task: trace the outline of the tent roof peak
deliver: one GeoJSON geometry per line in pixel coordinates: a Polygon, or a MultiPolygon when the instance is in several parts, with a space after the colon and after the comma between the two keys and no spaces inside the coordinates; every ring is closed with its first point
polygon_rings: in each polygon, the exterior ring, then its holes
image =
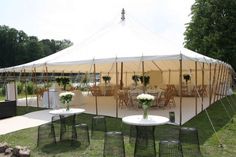
{"type": "Polygon", "coordinates": [[[123,8],[121,12],[121,20],[124,21],[125,19],[125,9],[123,8]]]}

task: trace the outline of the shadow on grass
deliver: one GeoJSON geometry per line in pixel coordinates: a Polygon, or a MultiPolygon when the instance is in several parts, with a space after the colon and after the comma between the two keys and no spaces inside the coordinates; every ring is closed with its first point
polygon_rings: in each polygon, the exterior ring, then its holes
{"type": "Polygon", "coordinates": [[[79,150],[83,150],[87,148],[83,147],[79,147],[81,146],[80,142],[76,141],[73,142],[73,146],[72,143],[70,140],[65,140],[63,141],[62,141],[55,143],[45,145],[42,147],[36,149],[38,149],[45,153],[50,154],[57,154],[67,152],[71,152],[75,151],[75,152],[79,150]]]}
{"type": "Polygon", "coordinates": [[[222,100],[219,100],[212,105],[207,108],[207,113],[204,109],[200,114],[190,120],[183,125],[183,126],[190,127],[194,127],[198,129],[199,135],[200,144],[202,145],[206,141],[215,133],[211,125],[210,121],[211,119],[212,123],[216,131],[218,131],[224,127],[225,127],[227,123],[233,122],[233,118],[235,114],[236,108],[236,103],[235,105],[236,100],[236,96],[234,95],[223,98],[222,100]],[[208,114],[210,118],[210,120],[209,119],[207,115],[208,112],[208,114]]]}

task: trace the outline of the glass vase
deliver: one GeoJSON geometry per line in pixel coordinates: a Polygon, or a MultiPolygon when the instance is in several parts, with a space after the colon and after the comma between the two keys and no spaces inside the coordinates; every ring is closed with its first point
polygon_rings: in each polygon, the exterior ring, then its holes
{"type": "Polygon", "coordinates": [[[68,101],[66,104],[66,111],[69,111],[70,109],[70,105],[68,101]]]}
{"type": "Polygon", "coordinates": [[[143,119],[148,119],[148,108],[150,108],[146,105],[142,105],[143,111],[143,119]]]}

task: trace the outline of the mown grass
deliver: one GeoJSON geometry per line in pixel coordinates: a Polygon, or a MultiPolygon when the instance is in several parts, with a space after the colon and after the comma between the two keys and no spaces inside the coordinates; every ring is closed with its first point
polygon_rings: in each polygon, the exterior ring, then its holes
{"type": "MultiPolygon", "coordinates": [[[[199,134],[199,138],[202,152],[204,156],[209,157],[236,157],[236,102],[236,95],[229,97],[225,98],[221,101],[216,102],[207,109],[207,112],[215,128],[216,132],[212,129],[211,124],[207,116],[206,111],[202,111],[199,115],[195,117],[183,125],[189,127],[194,127],[198,128],[199,134]],[[223,147],[219,147],[221,143],[223,147]]],[[[65,144],[67,143],[48,146],[47,149],[39,149],[36,147],[37,137],[37,127],[34,128],[26,129],[0,136],[0,142],[4,141],[8,143],[13,146],[18,145],[22,145],[30,147],[32,151],[31,156],[36,157],[94,157],[103,157],[103,140],[91,140],[90,146],[85,149],[81,149],[80,147],[71,147],[70,144],[65,144]]],[[[134,145],[129,143],[129,126],[122,123],[121,119],[110,117],[106,117],[107,127],[108,131],[123,131],[125,138],[125,149],[127,157],[133,157],[134,145]]],[[[178,139],[178,131],[177,126],[167,125],[163,125],[161,126],[157,126],[155,134],[156,138],[156,146],[158,152],[158,144],[159,140],[167,138],[178,139]]],[[[91,120],[94,115],[88,114],[80,114],[77,118],[78,123],[86,123],[91,129],[91,120]]],[[[18,107],[18,113],[19,115],[33,111],[39,109],[28,107],[18,107]]]]}

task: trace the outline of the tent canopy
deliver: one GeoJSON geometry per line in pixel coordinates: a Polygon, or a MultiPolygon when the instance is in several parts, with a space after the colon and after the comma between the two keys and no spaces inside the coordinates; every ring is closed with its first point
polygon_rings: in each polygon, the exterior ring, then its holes
{"type": "Polygon", "coordinates": [[[161,39],[155,34],[142,27],[133,19],[124,19],[126,20],[116,21],[108,27],[95,34],[83,42],[72,46],[56,53],[32,62],[12,67],[1,69],[0,72],[11,71],[19,72],[23,70],[30,73],[35,68],[39,72],[45,71],[46,66],[48,72],[86,72],[91,71],[93,65],[96,64],[98,72],[108,72],[115,71],[114,64],[117,63],[123,62],[125,71],[132,72],[137,71],[141,71],[141,67],[140,65],[141,61],[145,61],[145,70],[162,70],[162,71],[170,69],[177,70],[179,69],[179,60],[181,59],[187,63],[183,65],[183,69],[194,69],[194,62],[215,63],[224,63],[217,60],[213,59],[184,48],[171,45],[166,39],[161,39]]]}

